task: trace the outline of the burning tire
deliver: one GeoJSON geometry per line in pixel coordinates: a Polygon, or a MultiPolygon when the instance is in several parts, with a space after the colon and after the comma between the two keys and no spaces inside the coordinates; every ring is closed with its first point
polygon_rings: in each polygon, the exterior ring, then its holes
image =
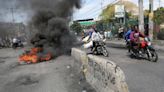
{"type": "Polygon", "coordinates": [[[33,56],[31,59],[32,63],[36,63],[39,62],[39,59],[37,55],[33,56]]]}
{"type": "Polygon", "coordinates": [[[27,53],[27,51],[20,56],[19,57],[19,61],[21,62],[32,63],[36,63],[44,61],[50,61],[48,60],[52,59],[52,57],[51,53],[43,53],[43,48],[32,48],[30,52],[29,50],[27,53]],[[41,54],[41,55],[38,54],[42,53],[41,54]]]}

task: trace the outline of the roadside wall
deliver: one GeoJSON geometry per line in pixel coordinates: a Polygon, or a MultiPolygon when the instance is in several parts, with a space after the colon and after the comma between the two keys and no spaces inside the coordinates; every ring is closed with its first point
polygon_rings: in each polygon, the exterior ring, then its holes
{"type": "Polygon", "coordinates": [[[95,88],[97,92],[129,92],[127,84],[125,81],[125,76],[123,72],[120,67],[113,62],[109,60],[95,56],[91,55],[86,55],[86,53],[85,52],[80,50],[81,49],[72,48],[72,57],[74,57],[76,63],[80,64],[81,67],[79,67],[84,73],[85,76],[88,83],[89,83],[95,88]]]}

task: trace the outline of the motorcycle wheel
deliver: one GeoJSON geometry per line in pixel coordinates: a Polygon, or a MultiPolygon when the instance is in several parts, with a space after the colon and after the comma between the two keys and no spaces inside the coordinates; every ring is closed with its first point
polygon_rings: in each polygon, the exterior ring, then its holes
{"type": "Polygon", "coordinates": [[[16,49],[16,47],[14,43],[12,46],[13,49],[16,49]]]}
{"type": "Polygon", "coordinates": [[[109,57],[107,56],[109,55],[107,49],[104,47],[102,47],[102,53],[105,57],[109,57]]]}
{"type": "Polygon", "coordinates": [[[150,50],[150,54],[152,55],[148,55],[148,57],[149,61],[156,62],[158,61],[158,53],[157,55],[156,51],[154,51],[150,50]]]}
{"type": "Polygon", "coordinates": [[[91,48],[91,51],[93,55],[97,55],[98,54],[96,48],[94,47],[95,48],[91,48]]]}
{"type": "Polygon", "coordinates": [[[22,43],[20,47],[23,48],[24,48],[24,45],[22,43]]]}

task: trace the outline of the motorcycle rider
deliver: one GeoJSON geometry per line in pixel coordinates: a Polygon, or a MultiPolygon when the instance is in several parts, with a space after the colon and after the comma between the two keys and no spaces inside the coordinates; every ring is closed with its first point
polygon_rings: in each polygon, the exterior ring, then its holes
{"type": "Polygon", "coordinates": [[[98,32],[97,31],[95,27],[92,27],[90,30],[89,37],[88,41],[90,41],[88,43],[84,45],[84,48],[89,48],[90,46],[91,49],[95,46],[96,42],[101,41],[102,38],[103,40],[103,36],[98,32]]]}
{"type": "Polygon", "coordinates": [[[17,47],[18,45],[18,40],[15,36],[12,41],[14,47],[17,47]]]}
{"type": "MultiPolygon", "coordinates": [[[[136,27],[135,25],[134,30],[130,35],[131,48],[132,50],[136,50],[139,51],[140,47],[141,42],[140,41],[140,37],[144,38],[145,37],[144,34],[142,34],[139,30],[137,25],[136,27]]],[[[140,53],[141,52],[139,52],[139,53],[140,53]]]]}
{"type": "Polygon", "coordinates": [[[134,28],[130,27],[132,28],[129,28],[127,32],[126,32],[124,36],[126,41],[130,41],[130,34],[131,34],[133,30],[132,29],[134,28]]]}
{"type": "Polygon", "coordinates": [[[104,38],[103,37],[94,27],[93,31],[94,30],[92,34],[91,39],[93,42],[93,47],[95,47],[96,42],[100,41],[104,38]]]}
{"type": "Polygon", "coordinates": [[[124,36],[126,43],[128,47],[128,51],[130,52],[130,47],[131,49],[130,45],[131,47],[130,42],[130,36],[134,29],[135,28],[131,26],[131,28],[130,26],[127,32],[126,32],[124,36]]]}

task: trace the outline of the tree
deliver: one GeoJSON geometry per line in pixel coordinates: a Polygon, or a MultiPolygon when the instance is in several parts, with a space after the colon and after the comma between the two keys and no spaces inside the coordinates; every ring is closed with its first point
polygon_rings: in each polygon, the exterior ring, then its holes
{"type": "Polygon", "coordinates": [[[134,18],[137,16],[133,16],[138,12],[138,8],[137,5],[136,5],[133,3],[129,1],[119,1],[113,4],[109,4],[107,7],[107,8],[104,9],[100,15],[100,16],[102,19],[103,20],[108,20],[108,21],[112,20],[115,16],[114,17],[115,13],[115,5],[123,4],[125,6],[125,10],[129,18],[134,18]]]}
{"type": "Polygon", "coordinates": [[[74,22],[70,27],[72,31],[73,31],[79,34],[81,31],[82,33],[82,27],[78,22],[74,22]]]}
{"type": "Polygon", "coordinates": [[[102,20],[109,20],[113,18],[114,16],[114,5],[107,5],[109,6],[105,9],[103,11],[100,16],[101,16],[102,20]]]}
{"type": "Polygon", "coordinates": [[[163,18],[164,12],[164,7],[162,7],[158,8],[158,9],[154,11],[154,15],[153,19],[155,23],[155,24],[159,29],[160,30],[156,30],[160,32],[156,34],[158,39],[163,40],[164,40],[164,29],[160,29],[160,25],[164,23],[164,16],[163,18]]]}
{"type": "Polygon", "coordinates": [[[149,15],[149,10],[144,10],[144,17],[148,17],[149,15]]]}
{"type": "Polygon", "coordinates": [[[154,10],[154,19],[153,19],[155,23],[159,25],[163,23],[164,23],[164,16],[163,18],[164,12],[164,7],[160,7],[162,8],[158,8],[155,12],[154,10]]]}

